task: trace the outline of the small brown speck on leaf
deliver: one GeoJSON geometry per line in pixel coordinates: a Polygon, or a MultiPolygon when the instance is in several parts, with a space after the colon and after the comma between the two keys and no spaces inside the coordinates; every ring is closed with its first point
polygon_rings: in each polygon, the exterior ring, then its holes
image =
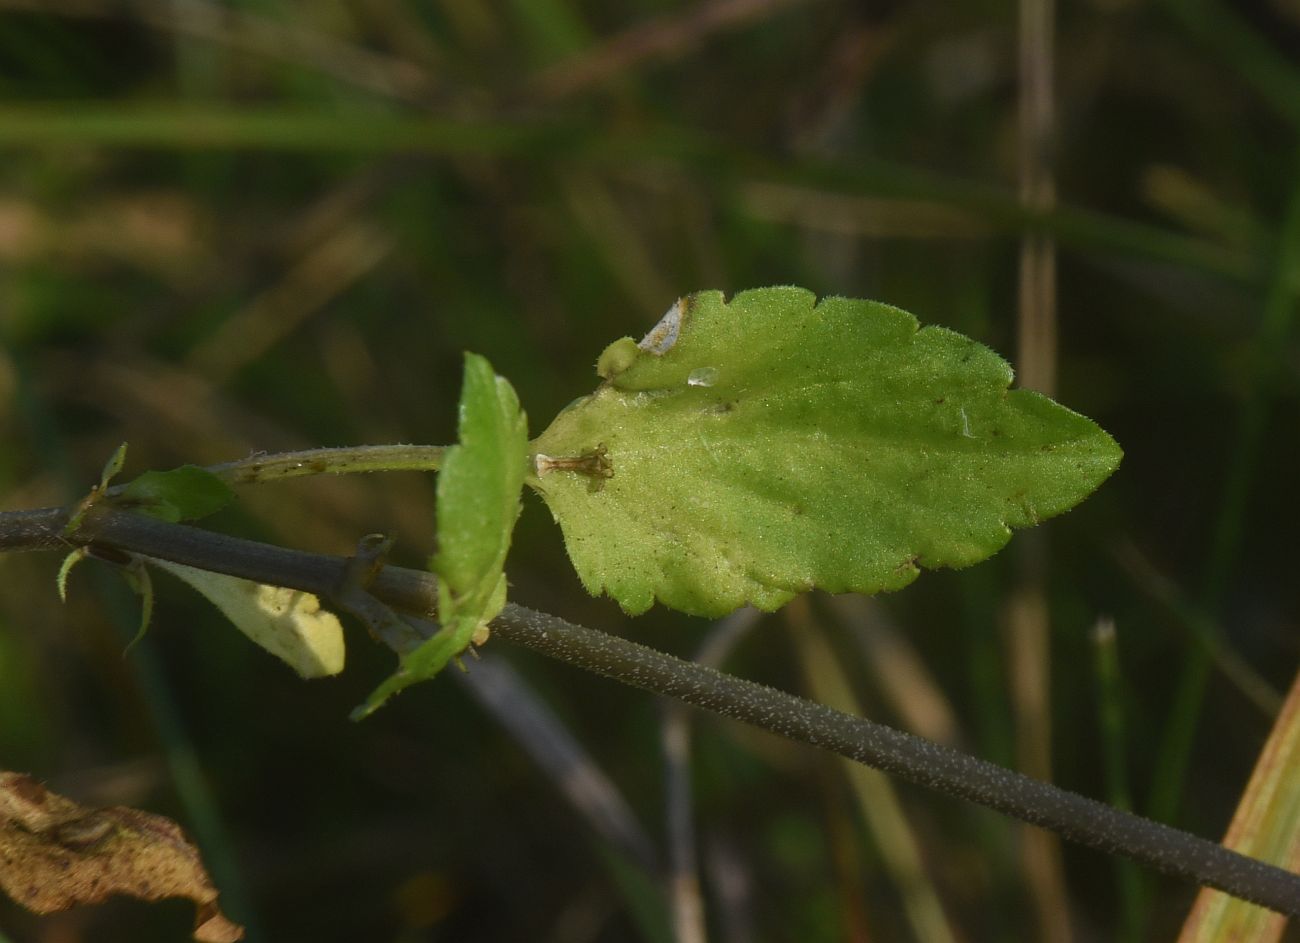
{"type": "Polygon", "coordinates": [[[124,807],[89,809],[51,791],[26,774],[0,771],[0,889],[21,905],[37,913],[52,913],[77,905],[99,903],[115,893],[150,900],[184,896],[194,901],[197,911],[193,938],[200,943],[234,943],[244,938],[243,929],[226,918],[217,907],[218,892],[205,871],[197,851],[174,822],[163,817],[124,807]]]}

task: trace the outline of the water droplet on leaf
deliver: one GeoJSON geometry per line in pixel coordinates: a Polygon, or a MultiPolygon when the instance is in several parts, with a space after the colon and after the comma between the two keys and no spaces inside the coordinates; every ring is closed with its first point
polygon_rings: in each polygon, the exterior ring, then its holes
{"type": "Polygon", "coordinates": [[[711,367],[702,367],[691,371],[687,379],[688,385],[698,387],[712,387],[718,378],[718,372],[717,368],[711,367]]]}

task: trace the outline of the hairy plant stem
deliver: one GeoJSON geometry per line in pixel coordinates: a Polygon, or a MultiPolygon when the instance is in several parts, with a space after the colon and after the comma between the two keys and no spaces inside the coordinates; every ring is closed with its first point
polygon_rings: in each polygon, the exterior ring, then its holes
{"type": "MultiPolygon", "coordinates": [[[[623,683],[724,715],[802,743],[827,750],[954,797],[967,799],[1109,854],[1124,855],[1163,872],[1218,889],[1285,914],[1300,916],[1300,877],[1214,843],[891,728],[610,635],[568,623],[563,619],[510,604],[492,624],[493,635],[623,683]]],[[[64,533],[72,514],[65,507],[0,513],[0,551],[87,548],[139,554],[330,597],[345,583],[349,558],[301,552],[169,523],[101,505],[90,508],[70,533],[64,533]]],[[[368,588],[377,599],[408,614],[429,617],[436,606],[436,583],[430,573],[391,566],[382,568],[368,588]]]]}
{"type": "MultiPolygon", "coordinates": [[[[230,484],[252,484],[313,475],[405,471],[438,471],[441,467],[446,448],[442,446],[428,446],[395,444],[311,449],[298,451],[253,455],[244,459],[208,466],[207,470],[230,484]]],[[[122,486],[107,491],[112,495],[122,486]]]]}

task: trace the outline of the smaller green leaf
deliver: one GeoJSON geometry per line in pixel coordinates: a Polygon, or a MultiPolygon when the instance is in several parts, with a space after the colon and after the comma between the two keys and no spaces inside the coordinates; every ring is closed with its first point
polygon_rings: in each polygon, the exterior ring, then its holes
{"type": "MultiPolygon", "coordinates": [[[[151,623],[154,599],[152,584],[148,570],[140,562],[140,558],[132,558],[130,563],[116,568],[131,589],[140,597],[142,606],[140,623],[135,634],[124,650],[124,656],[143,639],[151,623]]],[[[73,568],[90,555],[87,547],[78,547],[69,553],[62,562],[56,578],[56,584],[60,600],[66,604],[67,580],[73,568]]],[[[111,474],[106,476],[100,487],[112,478],[111,474]]]]}
{"type": "Polygon", "coordinates": [[[338,674],[344,666],[345,652],[342,626],[334,614],[321,608],[319,598],[312,594],[283,587],[272,586],[154,558],[143,559],[178,577],[211,601],[242,632],[254,642],[292,667],[301,677],[312,678],[338,674]]]}
{"type": "Polygon", "coordinates": [[[151,623],[154,604],[154,595],[151,578],[148,570],[137,557],[131,564],[121,569],[122,576],[134,592],[141,597],[141,617],[137,631],[124,650],[123,655],[127,654],[144,638],[151,623]]]}
{"type": "Polygon", "coordinates": [[[86,514],[102,497],[112,479],[119,473],[124,465],[127,449],[127,443],[123,442],[113,453],[102,468],[100,480],[74,508],[63,530],[64,536],[70,536],[79,528],[86,514]]]}
{"type": "Polygon", "coordinates": [[[381,684],[353,714],[353,719],[362,719],[383,704],[386,699],[409,685],[433,677],[472,642],[485,634],[487,623],[499,613],[505,602],[506,584],[503,568],[520,505],[528,447],[526,419],[511,384],[495,374],[486,358],[466,353],[458,426],[459,444],[448,449],[437,485],[438,550],[429,563],[439,580],[439,632],[401,659],[400,669],[381,684]]]}
{"type": "Polygon", "coordinates": [[[107,488],[112,479],[118,475],[124,466],[127,450],[127,443],[123,442],[109,458],[102,470],[99,485],[100,492],[107,488]]]}
{"type": "Polygon", "coordinates": [[[194,465],[187,465],[167,471],[148,471],[128,483],[113,500],[121,506],[126,506],[171,523],[201,518],[218,511],[233,500],[235,494],[224,481],[209,471],[194,465]]]}
{"type": "Polygon", "coordinates": [[[69,553],[62,562],[56,578],[56,586],[61,601],[66,603],[67,581],[70,573],[74,567],[89,555],[89,551],[84,547],[78,547],[69,553]]]}
{"type": "Polygon", "coordinates": [[[485,639],[487,623],[501,611],[506,600],[507,582],[503,573],[481,618],[471,614],[461,614],[449,622],[444,622],[440,630],[414,651],[404,657],[398,670],[378,686],[365,703],[353,712],[352,719],[359,720],[369,716],[390,697],[411,685],[436,676],[474,641],[485,639]]]}

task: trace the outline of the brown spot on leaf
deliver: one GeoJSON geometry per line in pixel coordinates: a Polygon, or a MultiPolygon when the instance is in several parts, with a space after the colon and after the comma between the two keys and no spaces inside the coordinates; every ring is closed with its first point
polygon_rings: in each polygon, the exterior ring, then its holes
{"type": "Polygon", "coordinates": [[[919,555],[912,555],[893,569],[895,574],[901,574],[913,571],[917,569],[917,565],[920,558],[919,555]]]}
{"type": "Polygon", "coordinates": [[[198,907],[194,937],[200,943],[233,943],[244,938],[243,929],[223,916],[217,905],[218,892],[204,869],[197,850],[174,822],[163,817],[124,807],[89,809],[50,791],[26,774],[0,771],[0,887],[18,903],[39,914],[60,911],[81,904],[98,904],[114,893],[150,900],[174,897],[189,897],[198,907]]]}
{"type": "Polygon", "coordinates": [[[538,478],[553,471],[566,471],[575,472],[588,478],[588,490],[593,493],[602,490],[606,481],[614,476],[613,464],[608,457],[608,450],[605,444],[601,443],[594,448],[574,457],[551,457],[538,452],[534,457],[534,467],[538,478]]]}

